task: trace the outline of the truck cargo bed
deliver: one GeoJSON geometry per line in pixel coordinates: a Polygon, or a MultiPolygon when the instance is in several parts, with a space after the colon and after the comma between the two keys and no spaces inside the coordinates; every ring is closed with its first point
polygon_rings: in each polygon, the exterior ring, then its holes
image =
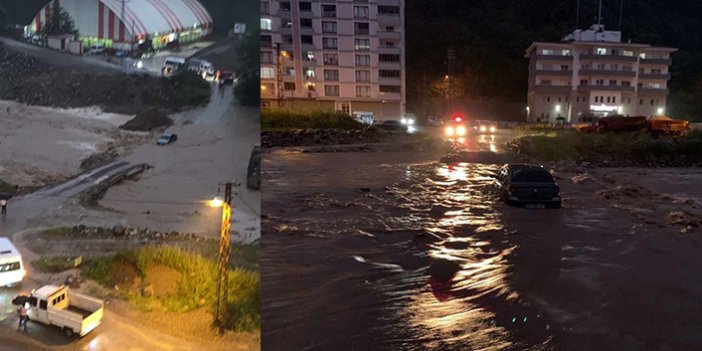
{"type": "Polygon", "coordinates": [[[76,306],[70,305],[69,305],[67,309],[69,311],[80,314],[80,315],[84,318],[91,315],[93,312],[81,308],[76,306]]]}

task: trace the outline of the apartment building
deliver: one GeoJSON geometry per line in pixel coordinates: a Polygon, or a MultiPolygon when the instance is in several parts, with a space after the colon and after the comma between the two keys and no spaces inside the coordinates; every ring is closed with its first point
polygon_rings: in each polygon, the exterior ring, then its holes
{"type": "Polygon", "coordinates": [[[585,117],[600,117],[615,114],[634,116],[665,115],[671,54],[678,49],[640,44],[621,42],[621,31],[605,31],[603,25],[593,25],[589,30],[576,30],[568,35],[559,43],[535,42],[526,51],[526,56],[529,60],[528,95],[527,120],[531,121],[554,122],[559,116],[572,123],[589,119],[585,117]]]}
{"type": "Polygon", "coordinates": [[[359,112],[373,112],[375,119],[400,119],[405,112],[404,0],[340,0],[334,1],[304,0],[291,0],[285,1],[261,0],[261,89],[262,107],[280,107],[298,110],[334,110],[348,113],[359,112]]]}

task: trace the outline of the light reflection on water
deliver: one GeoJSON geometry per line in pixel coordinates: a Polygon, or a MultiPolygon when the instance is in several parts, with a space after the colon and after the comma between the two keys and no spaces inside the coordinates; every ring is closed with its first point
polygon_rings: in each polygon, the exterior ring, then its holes
{"type": "Polygon", "coordinates": [[[516,248],[501,238],[504,225],[500,214],[495,210],[490,189],[497,166],[473,164],[451,165],[434,165],[421,170],[414,169],[414,180],[404,177],[404,181],[389,188],[390,192],[404,203],[399,206],[412,209],[412,221],[439,237],[437,241],[427,244],[427,255],[432,261],[426,269],[402,275],[397,282],[388,281],[384,293],[393,295],[392,304],[387,307],[388,311],[395,313],[404,326],[392,326],[388,328],[405,328],[411,331],[414,341],[409,349],[419,350],[428,348],[486,350],[519,349],[542,347],[547,341],[540,336],[529,342],[514,336],[515,329],[524,329],[516,322],[528,323],[528,311],[522,306],[518,295],[508,284],[511,264],[506,259],[516,248]],[[422,286],[416,292],[406,287],[424,278],[422,286]],[[401,291],[409,295],[407,299],[397,299],[398,287],[403,287],[401,291]]]}

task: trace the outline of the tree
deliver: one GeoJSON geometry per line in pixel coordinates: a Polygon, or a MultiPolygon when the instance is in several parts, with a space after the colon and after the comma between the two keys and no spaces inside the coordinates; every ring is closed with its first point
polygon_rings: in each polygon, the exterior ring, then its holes
{"type": "Polygon", "coordinates": [[[42,27],[42,34],[47,35],[73,34],[76,37],[78,37],[78,32],[75,27],[75,22],[68,12],[62,7],[60,7],[59,1],[53,1],[48,22],[42,27]]]}
{"type": "Polygon", "coordinates": [[[239,80],[237,85],[234,90],[234,93],[240,103],[247,106],[260,106],[260,34],[255,28],[251,33],[247,35],[239,45],[238,54],[237,76],[239,80]]]}

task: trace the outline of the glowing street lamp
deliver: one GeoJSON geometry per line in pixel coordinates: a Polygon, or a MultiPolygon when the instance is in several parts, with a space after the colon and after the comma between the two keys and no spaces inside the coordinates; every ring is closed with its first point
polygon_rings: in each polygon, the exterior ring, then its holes
{"type": "Polygon", "coordinates": [[[558,112],[562,111],[561,110],[561,105],[559,104],[558,103],[555,107],[555,111],[558,112]]]}
{"type": "Polygon", "coordinates": [[[664,108],[660,107],[657,110],[657,114],[662,116],[664,113],[664,108]]]}
{"type": "Polygon", "coordinates": [[[224,203],[224,199],[220,196],[216,196],[211,200],[208,201],[208,206],[217,208],[222,207],[224,203]]]}

